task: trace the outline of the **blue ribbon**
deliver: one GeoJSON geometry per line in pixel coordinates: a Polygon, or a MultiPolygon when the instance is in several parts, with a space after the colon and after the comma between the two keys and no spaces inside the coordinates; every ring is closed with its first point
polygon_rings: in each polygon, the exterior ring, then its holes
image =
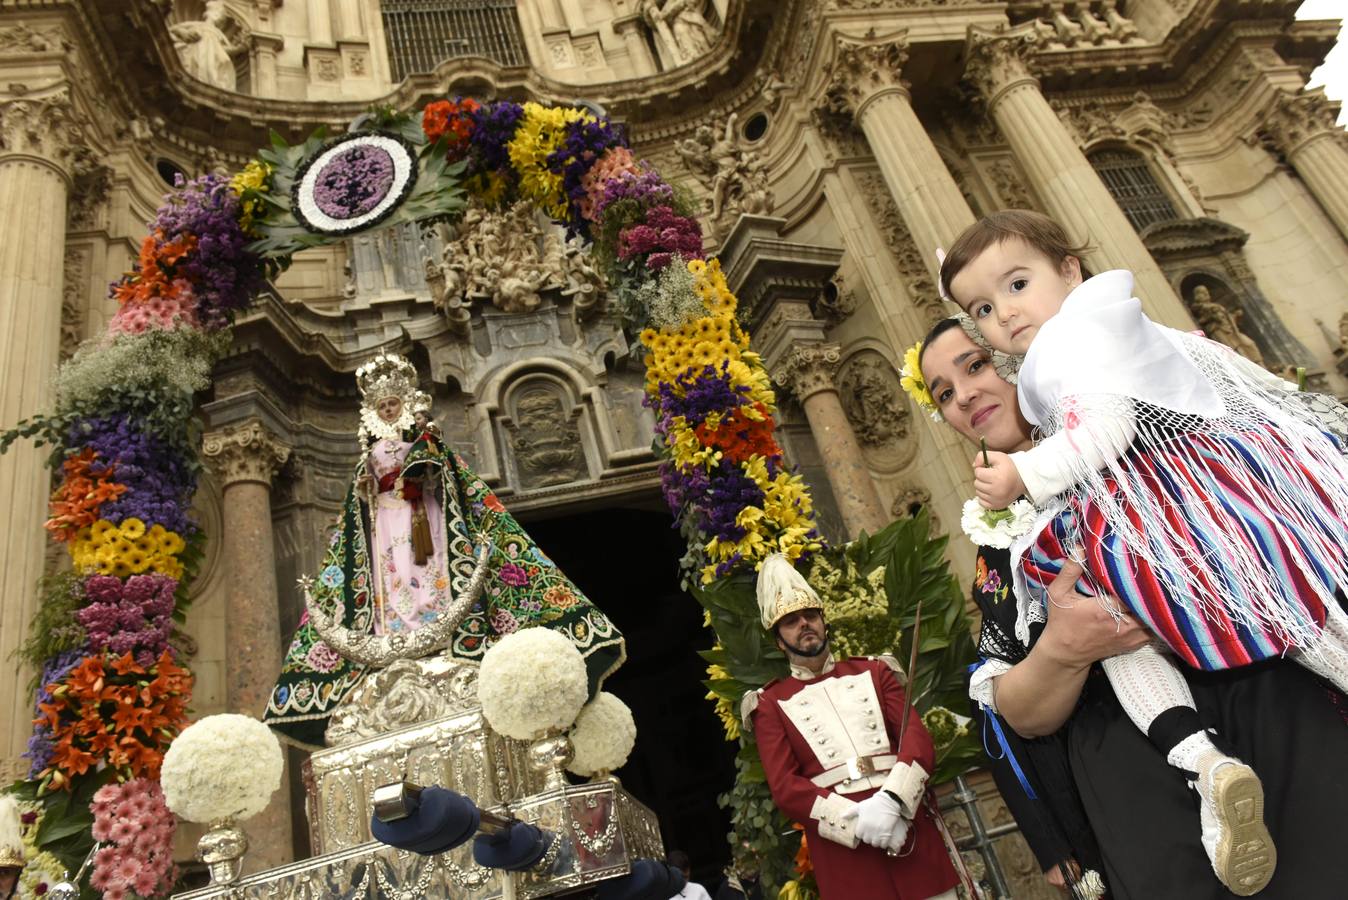
{"type": "MultiPolygon", "coordinates": [[[[980,702],[979,707],[984,716],[983,743],[985,751],[991,759],[1007,759],[1014,773],[1027,797],[1032,800],[1039,799],[1015,755],[1007,738],[999,715],[989,709],[980,702]],[[1001,751],[1001,755],[995,755],[987,745],[989,729],[994,734],[1001,751]]],[[[971,675],[984,661],[969,664],[968,670],[971,675]]]]}

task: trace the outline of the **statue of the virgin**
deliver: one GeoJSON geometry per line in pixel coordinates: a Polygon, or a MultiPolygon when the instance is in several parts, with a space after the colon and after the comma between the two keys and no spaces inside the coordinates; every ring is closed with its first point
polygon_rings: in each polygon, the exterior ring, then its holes
{"type": "Polygon", "coordinates": [[[559,631],[575,644],[586,661],[591,697],[624,657],[623,638],[613,625],[545,555],[481,479],[442,440],[430,417],[430,398],[418,388],[415,367],[398,355],[382,354],[356,371],[362,398],[359,437],[362,454],[352,474],[341,516],[318,574],[306,587],[308,610],[292,642],[263,720],[296,744],[321,748],[326,721],[340,702],[397,647],[415,656],[419,637],[427,636],[455,659],[478,661],[495,639],[522,628],[541,626],[559,631]],[[382,654],[351,652],[361,642],[382,647],[382,654]],[[348,645],[333,649],[336,639],[348,645]]]}

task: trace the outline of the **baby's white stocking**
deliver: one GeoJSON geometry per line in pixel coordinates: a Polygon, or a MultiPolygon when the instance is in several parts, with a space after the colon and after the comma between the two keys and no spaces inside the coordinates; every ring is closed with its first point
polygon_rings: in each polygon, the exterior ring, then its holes
{"type": "Polygon", "coordinates": [[[1176,707],[1196,708],[1193,695],[1174,660],[1163,654],[1160,643],[1154,642],[1134,651],[1102,660],[1101,664],[1123,709],[1134,723],[1144,734],[1148,734],[1154,721],[1163,713],[1176,707]]]}

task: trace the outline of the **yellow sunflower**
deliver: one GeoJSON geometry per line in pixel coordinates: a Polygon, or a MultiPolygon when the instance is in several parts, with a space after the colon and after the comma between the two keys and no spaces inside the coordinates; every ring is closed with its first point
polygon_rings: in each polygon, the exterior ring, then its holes
{"type": "Polygon", "coordinates": [[[130,517],[123,520],[119,528],[120,535],[128,541],[134,541],[143,536],[146,532],[146,527],[144,523],[140,518],[130,517]]]}

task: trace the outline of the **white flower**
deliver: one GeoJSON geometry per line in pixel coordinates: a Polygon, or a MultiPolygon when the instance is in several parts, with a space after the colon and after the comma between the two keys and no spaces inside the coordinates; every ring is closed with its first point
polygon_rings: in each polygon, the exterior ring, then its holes
{"type": "Polygon", "coordinates": [[[521,740],[531,740],[550,730],[567,728],[575,721],[588,696],[588,683],[584,660],[575,645],[560,633],[541,627],[532,627],[517,631],[500,639],[484,655],[479,672],[478,693],[483,712],[490,726],[501,735],[521,740]]]}
{"type": "Polygon", "coordinates": [[[1004,549],[1008,548],[1015,539],[1029,531],[1036,519],[1038,513],[1032,503],[1023,499],[1015,501],[1005,510],[987,510],[974,497],[964,504],[961,519],[961,526],[965,533],[976,545],[1004,549]]]}
{"type": "Polygon", "coordinates": [[[618,697],[606,692],[601,692],[581,710],[570,733],[574,749],[574,757],[568,769],[575,774],[586,777],[620,768],[626,761],[635,743],[636,728],[631,711],[618,697]]]}
{"type": "Polygon", "coordinates": [[[163,759],[161,781],[167,806],[179,817],[192,822],[207,823],[227,818],[247,819],[262,811],[280,784],[283,768],[283,756],[277,738],[267,726],[247,715],[221,714],[206,717],[188,726],[171,744],[163,759]]]}
{"type": "Polygon", "coordinates": [[[1100,874],[1094,870],[1087,870],[1076,884],[1077,890],[1085,900],[1097,900],[1106,896],[1105,884],[1100,874]]]}

